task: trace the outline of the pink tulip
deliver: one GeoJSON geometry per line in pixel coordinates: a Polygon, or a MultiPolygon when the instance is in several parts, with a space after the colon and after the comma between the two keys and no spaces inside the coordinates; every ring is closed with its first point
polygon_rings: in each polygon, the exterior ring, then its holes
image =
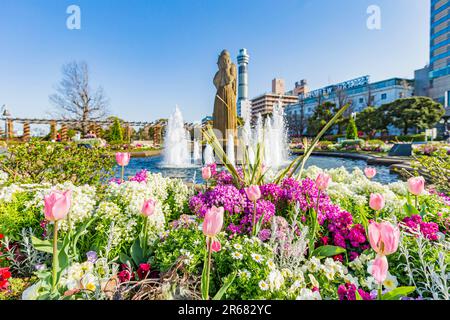
{"type": "Polygon", "coordinates": [[[387,278],[388,266],[388,262],[386,256],[377,256],[377,257],[374,261],[372,266],[372,270],[371,274],[379,284],[383,283],[386,279],[387,278]]]}
{"type": "Polygon", "coordinates": [[[116,161],[118,165],[123,167],[128,165],[130,160],[130,153],[125,153],[117,152],[115,156],[116,156],[116,161]]]}
{"type": "Polygon", "coordinates": [[[413,177],[409,179],[408,179],[407,183],[408,185],[408,189],[411,194],[418,196],[422,194],[425,188],[425,181],[423,177],[421,176],[419,177],[413,177]]]}
{"type": "Polygon", "coordinates": [[[391,224],[387,222],[383,222],[379,223],[373,222],[368,226],[369,241],[372,248],[377,254],[382,255],[388,255],[393,253],[397,251],[400,236],[400,232],[397,226],[391,224]]]}
{"type": "Polygon", "coordinates": [[[149,199],[144,201],[141,211],[142,214],[147,217],[151,216],[154,212],[156,204],[156,201],[152,199],[149,199]]]}
{"type": "Polygon", "coordinates": [[[202,168],[202,177],[204,180],[208,180],[210,179],[212,175],[211,170],[209,166],[207,166],[202,168]]]}
{"type": "Polygon", "coordinates": [[[370,197],[369,204],[370,208],[371,208],[376,211],[379,211],[383,209],[385,205],[385,200],[382,194],[371,194],[370,197]]]}
{"type": "Polygon", "coordinates": [[[315,182],[317,187],[320,191],[323,191],[327,189],[329,184],[331,181],[331,176],[325,173],[320,173],[317,177],[315,182]]]}
{"type": "Polygon", "coordinates": [[[212,243],[211,250],[214,252],[219,252],[221,249],[221,243],[219,241],[215,240],[212,243]]]}
{"type": "Polygon", "coordinates": [[[57,221],[65,218],[70,210],[71,204],[72,191],[69,190],[64,192],[58,191],[53,191],[48,195],[44,196],[44,210],[45,218],[49,221],[57,221]]]}
{"type": "Polygon", "coordinates": [[[368,179],[372,179],[377,173],[377,170],[375,168],[367,167],[364,170],[364,172],[366,176],[368,179]]]}
{"type": "Polygon", "coordinates": [[[223,207],[216,208],[218,207],[213,206],[212,208],[207,211],[204,218],[203,227],[203,232],[206,236],[213,237],[217,235],[221,230],[223,225],[223,221],[224,209],[223,207]]]}
{"type": "Polygon", "coordinates": [[[259,186],[255,185],[251,185],[250,187],[244,189],[247,196],[249,200],[254,202],[261,198],[261,192],[259,186]]]}

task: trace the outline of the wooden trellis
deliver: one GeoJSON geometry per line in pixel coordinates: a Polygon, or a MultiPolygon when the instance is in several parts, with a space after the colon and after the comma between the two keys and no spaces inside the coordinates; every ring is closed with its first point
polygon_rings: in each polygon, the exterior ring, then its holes
{"type": "MultiPolygon", "coordinates": [[[[30,131],[33,124],[42,125],[42,124],[50,126],[50,136],[51,140],[56,140],[57,133],[59,124],[61,130],[61,141],[67,141],[68,139],[67,132],[70,127],[77,127],[81,126],[82,122],[78,120],[68,119],[49,119],[27,118],[9,118],[1,120],[6,121],[7,133],[7,139],[13,139],[13,129],[14,123],[19,123],[23,124],[23,134],[21,138],[24,141],[29,141],[31,137],[30,131]]],[[[154,129],[153,139],[154,145],[160,145],[162,141],[162,130],[166,125],[165,121],[146,122],[142,121],[125,121],[121,123],[126,127],[125,134],[126,138],[130,141],[132,133],[132,127],[143,127],[147,133],[147,137],[151,128],[154,129]]],[[[97,121],[88,121],[88,126],[91,131],[99,135],[103,126],[111,126],[114,122],[114,120],[99,120],[97,121]]],[[[191,124],[186,124],[187,129],[193,125],[191,124]]]]}

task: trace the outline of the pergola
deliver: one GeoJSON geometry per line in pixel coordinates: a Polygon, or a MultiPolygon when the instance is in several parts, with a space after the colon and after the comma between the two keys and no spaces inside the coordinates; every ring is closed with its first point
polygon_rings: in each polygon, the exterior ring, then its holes
{"type": "MultiPolygon", "coordinates": [[[[23,134],[21,138],[22,141],[29,141],[31,137],[30,128],[32,124],[44,125],[46,124],[50,126],[50,139],[55,141],[59,125],[61,130],[61,141],[67,141],[68,139],[67,132],[70,127],[80,127],[83,121],[70,119],[49,119],[27,118],[20,118],[4,117],[2,118],[6,123],[6,139],[10,139],[14,138],[13,134],[14,128],[14,123],[18,123],[23,124],[23,134]]],[[[136,121],[123,121],[122,123],[125,127],[125,135],[127,140],[131,140],[132,127],[139,127],[144,128],[144,132],[147,132],[148,136],[150,136],[150,129],[153,128],[153,141],[154,145],[160,145],[162,141],[162,128],[166,126],[167,124],[165,120],[159,120],[154,122],[136,121]]],[[[97,120],[93,121],[86,121],[90,130],[98,134],[100,129],[104,126],[109,126],[113,124],[115,120],[97,120]]],[[[187,124],[186,127],[190,127],[193,124],[187,124]]],[[[0,134],[3,134],[2,130],[0,128],[0,134]]]]}

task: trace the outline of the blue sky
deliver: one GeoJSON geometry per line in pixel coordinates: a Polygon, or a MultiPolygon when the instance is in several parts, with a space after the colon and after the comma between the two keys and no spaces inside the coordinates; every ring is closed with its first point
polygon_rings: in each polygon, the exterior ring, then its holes
{"type": "Polygon", "coordinates": [[[413,71],[428,63],[429,25],[429,0],[157,0],[0,0],[0,104],[8,104],[14,116],[44,117],[51,108],[48,97],[61,77],[61,65],[72,60],[84,60],[89,64],[93,86],[102,85],[110,100],[110,112],[128,120],[152,120],[170,115],[176,103],[180,106],[187,121],[195,121],[212,112],[215,90],[211,81],[216,69],[217,56],[224,47],[236,56],[240,47],[246,47],[251,55],[249,69],[249,92],[251,97],[270,90],[271,79],[278,76],[285,79],[287,88],[293,87],[295,81],[307,79],[311,89],[368,74],[375,81],[393,77],[413,77],[413,71]],[[66,8],[73,4],[81,7],[81,30],[67,30],[66,25],[66,8]],[[381,9],[381,30],[370,30],[366,28],[367,6],[377,4],[381,9]]]}

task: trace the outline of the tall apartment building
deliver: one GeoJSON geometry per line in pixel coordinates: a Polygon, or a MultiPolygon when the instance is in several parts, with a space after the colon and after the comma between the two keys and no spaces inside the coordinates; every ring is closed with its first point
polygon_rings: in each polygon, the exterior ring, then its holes
{"type": "Polygon", "coordinates": [[[450,0],[431,0],[430,43],[430,70],[429,74],[430,82],[430,88],[429,93],[432,98],[441,103],[448,109],[450,102],[450,0]]]}
{"type": "Polygon", "coordinates": [[[260,114],[264,117],[271,114],[273,111],[273,106],[280,101],[283,106],[296,103],[298,102],[298,95],[294,95],[293,91],[285,92],[285,84],[283,79],[272,79],[272,92],[263,94],[252,99],[251,102],[251,117],[253,121],[257,118],[258,114],[260,114]]]}

